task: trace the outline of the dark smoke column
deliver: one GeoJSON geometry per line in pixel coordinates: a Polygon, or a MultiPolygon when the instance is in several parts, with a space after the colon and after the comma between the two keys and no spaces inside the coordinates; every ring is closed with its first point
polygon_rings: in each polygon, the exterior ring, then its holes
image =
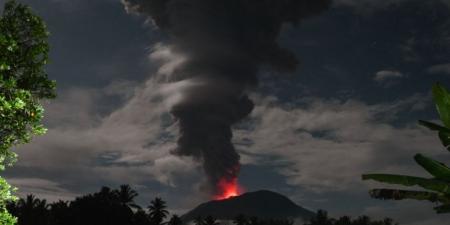
{"type": "Polygon", "coordinates": [[[171,108],[172,114],[178,119],[181,136],[178,141],[177,154],[185,156],[193,156],[203,161],[203,165],[214,194],[220,194],[225,191],[220,183],[224,181],[232,182],[237,178],[239,171],[239,156],[231,142],[232,136],[231,126],[251,113],[253,104],[246,94],[247,88],[256,87],[258,71],[262,65],[268,65],[277,71],[290,72],[295,70],[298,62],[293,53],[279,46],[277,41],[282,25],[286,23],[298,24],[303,19],[319,13],[328,8],[331,0],[122,0],[128,11],[148,16],[159,29],[169,35],[170,41],[166,44],[175,52],[185,57],[184,61],[177,66],[173,74],[167,78],[168,82],[189,81],[196,84],[178,91],[184,97],[171,108]]]}

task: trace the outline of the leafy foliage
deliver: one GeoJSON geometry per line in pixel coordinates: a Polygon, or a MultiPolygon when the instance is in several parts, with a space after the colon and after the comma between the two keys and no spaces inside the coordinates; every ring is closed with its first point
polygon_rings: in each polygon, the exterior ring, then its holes
{"type": "MultiPolygon", "coordinates": [[[[44,70],[44,67],[48,61],[49,46],[47,42],[48,33],[45,25],[41,18],[34,14],[29,7],[18,3],[13,0],[11,0],[5,3],[3,14],[0,18],[0,170],[4,170],[6,166],[10,166],[16,161],[16,154],[10,150],[12,147],[18,144],[28,143],[33,135],[45,134],[46,130],[41,123],[44,111],[39,99],[55,97],[55,82],[50,80],[44,70]]],[[[4,179],[0,177],[0,224],[15,224],[15,219],[7,213],[5,206],[6,202],[16,198],[11,194],[12,188],[4,179]]]]}
{"type": "Polygon", "coordinates": [[[41,98],[51,98],[55,97],[55,82],[48,79],[43,67],[47,64],[49,47],[47,41],[48,33],[45,25],[41,18],[33,14],[30,8],[14,1],[8,1],[5,5],[3,16],[0,19],[0,119],[0,151],[3,162],[10,162],[15,158],[15,154],[9,151],[13,145],[29,142],[32,135],[46,133],[41,123],[44,111],[39,101],[41,98]]]}
{"type": "Polygon", "coordinates": [[[6,202],[11,201],[15,201],[18,199],[10,193],[12,189],[11,187],[5,180],[0,177],[0,224],[5,225],[11,225],[16,224],[17,220],[17,219],[8,212],[6,208],[6,202]]]}
{"type": "Polygon", "coordinates": [[[183,225],[183,221],[181,219],[178,215],[173,215],[167,223],[167,225],[183,225]]]}
{"type": "MultiPolygon", "coordinates": [[[[432,178],[425,178],[402,175],[380,174],[368,174],[362,175],[362,180],[373,180],[385,183],[407,186],[418,186],[423,188],[427,191],[397,190],[399,189],[374,189],[369,192],[373,198],[383,199],[400,200],[406,199],[423,200],[440,203],[441,205],[434,208],[437,213],[450,213],[450,168],[443,163],[427,157],[421,154],[416,154],[414,158],[417,163],[424,168],[427,172],[433,176],[432,178]]],[[[435,84],[432,89],[434,101],[441,120],[444,125],[437,124],[427,121],[419,120],[419,124],[428,128],[433,131],[438,131],[438,135],[441,142],[446,149],[450,151],[450,95],[446,89],[439,84],[435,84]]]]}
{"type": "Polygon", "coordinates": [[[163,221],[167,216],[170,213],[165,209],[167,208],[166,204],[162,199],[158,197],[151,201],[151,204],[147,207],[149,211],[149,219],[152,224],[157,225],[161,225],[163,221]]]}

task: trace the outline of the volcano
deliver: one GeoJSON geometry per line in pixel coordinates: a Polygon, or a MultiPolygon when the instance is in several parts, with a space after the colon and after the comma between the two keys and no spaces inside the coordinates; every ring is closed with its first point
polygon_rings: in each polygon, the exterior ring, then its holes
{"type": "Polygon", "coordinates": [[[286,218],[307,220],[314,216],[315,213],[297,205],[287,197],[275,192],[264,190],[246,193],[242,195],[220,200],[214,200],[201,204],[181,217],[183,221],[187,222],[192,220],[199,216],[204,217],[209,216],[209,215],[221,220],[233,220],[237,215],[242,214],[248,217],[255,216],[262,219],[277,219],[286,218]]]}

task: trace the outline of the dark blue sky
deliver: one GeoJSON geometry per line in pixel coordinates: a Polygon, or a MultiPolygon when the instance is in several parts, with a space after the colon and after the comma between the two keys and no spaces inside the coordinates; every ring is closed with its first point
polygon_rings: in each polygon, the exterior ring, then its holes
{"type": "MultiPolygon", "coordinates": [[[[354,215],[367,214],[378,217],[388,216],[405,224],[446,224],[450,217],[433,214],[432,204],[413,202],[386,202],[370,199],[367,190],[380,184],[360,181],[360,174],[367,172],[392,172],[427,176],[413,161],[412,156],[419,151],[450,163],[450,158],[441,146],[434,134],[416,126],[416,119],[437,119],[430,93],[431,84],[438,81],[450,88],[450,2],[446,0],[421,1],[417,0],[336,0],[331,9],[294,27],[285,26],[279,40],[281,45],[292,50],[302,62],[295,74],[276,74],[272,71],[261,71],[260,86],[250,95],[257,105],[250,117],[235,128],[234,142],[241,155],[243,164],[240,181],[247,191],[269,189],[285,194],[301,205],[315,210],[320,208],[327,209],[333,215],[354,215]]],[[[209,198],[199,190],[204,178],[200,166],[188,158],[180,158],[170,155],[177,137],[176,124],[168,113],[165,104],[157,99],[165,90],[151,81],[161,64],[155,58],[173,57],[170,52],[159,51],[169,55],[155,56],[155,46],[166,39],[165,35],[155,29],[141,17],[127,14],[119,0],[23,0],[45,19],[51,34],[51,63],[48,67],[49,76],[58,82],[58,99],[46,103],[48,134],[37,138],[29,145],[18,147],[19,163],[6,174],[12,183],[18,186],[21,194],[31,193],[53,200],[60,198],[69,199],[76,195],[98,190],[103,185],[115,186],[128,182],[141,193],[139,202],[146,205],[153,196],[163,196],[173,211],[182,212],[209,198]]]]}

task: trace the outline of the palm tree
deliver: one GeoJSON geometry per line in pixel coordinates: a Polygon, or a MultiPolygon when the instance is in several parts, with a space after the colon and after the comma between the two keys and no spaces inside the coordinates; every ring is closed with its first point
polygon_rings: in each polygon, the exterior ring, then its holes
{"type": "Polygon", "coordinates": [[[93,197],[101,201],[113,203],[115,203],[119,202],[118,197],[115,192],[116,191],[112,191],[111,188],[104,186],[102,186],[99,192],[93,194],[93,197]]]}
{"type": "MultiPolygon", "coordinates": [[[[393,225],[393,220],[389,218],[385,218],[382,223],[382,225],[393,225]]],[[[395,225],[398,225],[398,223],[395,223],[395,225]]]]}
{"type": "Polygon", "coordinates": [[[162,199],[157,197],[153,200],[152,200],[150,205],[147,207],[149,211],[149,216],[150,222],[154,225],[161,225],[163,221],[167,216],[169,212],[165,209],[167,208],[166,204],[162,199]]]}
{"type": "Polygon", "coordinates": [[[335,225],[350,225],[352,224],[352,220],[351,219],[349,216],[343,216],[339,218],[335,223],[335,225]]]}
{"type": "Polygon", "coordinates": [[[219,221],[218,223],[217,220],[215,218],[209,215],[209,216],[206,217],[204,221],[204,224],[207,225],[220,225],[219,221]]]}
{"type": "Polygon", "coordinates": [[[177,215],[173,215],[170,219],[168,223],[166,224],[169,225],[182,225],[183,223],[183,222],[179,216],[177,215]]]}
{"type": "MultiPolygon", "coordinates": [[[[442,204],[434,208],[437,213],[450,213],[450,168],[440,162],[417,153],[414,158],[417,163],[433,176],[432,178],[425,178],[412,176],[385,174],[366,174],[362,176],[362,180],[373,180],[386,183],[408,186],[420,186],[427,191],[419,191],[392,189],[374,189],[369,192],[373,198],[399,200],[405,199],[426,200],[442,204]]],[[[450,95],[445,88],[438,84],[435,84],[432,90],[435,103],[441,120],[444,126],[429,122],[420,120],[419,124],[428,128],[434,131],[438,131],[439,138],[446,149],[450,151],[450,95]]]]}
{"type": "Polygon", "coordinates": [[[138,209],[138,211],[137,212],[133,214],[132,221],[131,225],[151,225],[150,220],[149,222],[148,216],[145,211],[141,210],[143,209],[138,209]]]}
{"type": "Polygon", "coordinates": [[[37,198],[33,195],[27,195],[25,199],[20,199],[18,203],[18,219],[19,217],[18,224],[21,225],[30,225],[28,224],[44,225],[47,223],[48,217],[48,206],[45,200],[41,200],[37,198]]]}
{"type": "Polygon", "coordinates": [[[69,203],[66,201],[64,201],[60,200],[60,201],[50,204],[50,213],[49,224],[56,225],[60,225],[64,224],[68,217],[69,217],[70,213],[69,203]]]}
{"type": "Polygon", "coordinates": [[[130,185],[121,185],[119,189],[114,191],[121,205],[125,206],[131,209],[133,208],[136,209],[140,209],[141,207],[134,202],[134,198],[138,196],[138,194],[135,190],[131,189],[130,185]]]}
{"type": "Polygon", "coordinates": [[[371,225],[371,219],[367,216],[362,216],[358,217],[354,222],[353,220],[353,224],[358,225],[371,225]]]}

